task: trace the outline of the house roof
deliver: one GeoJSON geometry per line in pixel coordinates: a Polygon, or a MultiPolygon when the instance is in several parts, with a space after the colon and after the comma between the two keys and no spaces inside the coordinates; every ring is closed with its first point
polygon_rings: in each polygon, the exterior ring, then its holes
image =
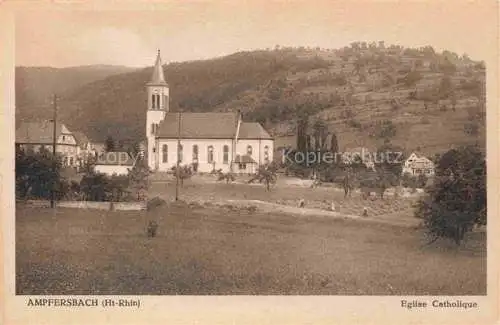
{"type": "Polygon", "coordinates": [[[85,148],[86,144],[88,144],[90,141],[86,135],[83,132],[79,131],[74,131],[73,134],[75,138],[77,144],[83,149],[85,148]]]}
{"type": "Polygon", "coordinates": [[[222,139],[233,138],[235,137],[237,122],[237,113],[167,113],[163,121],[160,123],[157,137],[162,138],[176,138],[179,136],[182,138],[215,139],[222,139]],[[178,135],[179,115],[181,116],[180,126],[181,130],[180,135],[178,135]]]}
{"type": "Polygon", "coordinates": [[[238,138],[241,139],[272,139],[272,138],[266,130],[262,127],[260,123],[254,122],[242,122],[240,126],[240,128],[238,138]]]}
{"type": "Polygon", "coordinates": [[[236,155],[234,162],[239,164],[240,163],[256,163],[254,159],[251,156],[247,155],[236,155]]]}
{"type": "MultiPolygon", "coordinates": [[[[35,121],[33,122],[22,122],[19,127],[16,131],[16,143],[31,144],[53,144],[53,121],[35,121]]],[[[61,123],[56,123],[56,139],[62,134],[63,129],[70,131],[61,123]]]]}
{"type": "Polygon", "coordinates": [[[434,166],[434,162],[426,157],[415,152],[411,153],[413,154],[410,154],[406,161],[412,165],[412,167],[417,168],[426,168],[432,166],[434,166]],[[411,162],[409,162],[409,159],[414,155],[417,158],[411,162]]]}

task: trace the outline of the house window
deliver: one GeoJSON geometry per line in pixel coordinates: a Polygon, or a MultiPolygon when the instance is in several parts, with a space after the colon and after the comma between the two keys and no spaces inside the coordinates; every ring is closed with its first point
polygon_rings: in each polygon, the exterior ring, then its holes
{"type": "Polygon", "coordinates": [[[208,146],[207,153],[207,162],[209,163],[213,163],[214,159],[213,150],[214,150],[213,146],[208,146]]]}
{"type": "Polygon", "coordinates": [[[163,163],[167,163],[168,161],[168,145],[164,144],[162,147],[162,161],[163,163]]]}
{"type": "Polygon", "coordinates": [[[245,170],[246,168],[246,164],[244,163],[239,163],[239,169],[241,170],[245,170]]]}
{"type": "Polygon", "coordinates": [[[178,146],[178,160],[180,164],[183,160],[183,147],[180,143],[178,146]]]}
{"type": "Polygon", "coordinates": [[[224,145],[223,150],[223,162],[224,164],[228,164],[229,158],[229,147],[226,145],[224,145]]]}
{"type": "Polygon", "coordinates": [[[198,161],[198,145],[193,145],[192,152],[192,158],[193,162],[197,163],[198,161]]]}
{"type": "Polygon", "coordinates": [[[252,146],[250,145],[248,145],[247,148],[247,155],[252,156],[253,150],[252,146]]]}
{"type": "Polygon", "coordinates": [[[73,166],[74,162],[74,161],[73,157],[70,157],[70,166],[73,166]]]}
{"type": "Polygon", "coordinates": [[[264,148],[264,161],[266,164],[269,163],[269,147],[266,145],[264,148]]]}
{"type": "Polygon", "coordinates": [[[62,141],[65,141],[65,136],[63,134],[62,138],[62,141]]]}

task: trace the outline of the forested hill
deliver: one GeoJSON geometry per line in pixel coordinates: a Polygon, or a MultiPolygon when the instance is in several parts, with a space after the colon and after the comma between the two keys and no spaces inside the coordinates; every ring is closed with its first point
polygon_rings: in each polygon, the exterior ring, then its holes
{"type": "MultiPolygon", "coordinates": [[[[483,63],[474,61],[466,56],[448,52],[436,53],[431,47],[409,49],[398,46],[384,46],[383,42],[369,44],[358,42],[344,48],[335,50],[303,48],[276,48],[272,50],[242,52],[216,59],[169,64],[165,66],[165,75],[171,91],[171,110],[196,111],[224,111],[241,109],[246,119],[262,122],[276,136],[294,133],[297,116],[309,115],[311,121],[319,119],[325,122],[331,130],[337,133],[340,147],[359,146],[371,147],[386,139],[411,150],[417,148],[427,151],[447,150],[452,144],[485,143],[485,110],[484,99],[485,68],[483,63]]],[[[60,109],[63,120],[73,129],[83,131],[96,141],[103,141],[108,134],[117,139],[137,139],[145,137],[146,97],[145,85],[152,73],[149,68],[112,75],[61,91],[60,109]]],[[[17,95],[18,102],[31,104],[19,105],[16,113],[20,120],[32,115],[33,108],[39,106],[32,95],[33,89],[44,88],[43,81],[29,77],[31,68],[23,68],[25,73],[16,75],[17,95]]],[[[50,116],[50,108],[36,109],[37,116],[50,116]]],[[[74,71],[74,78],[78,79],[79,71],[74,71]]]]}

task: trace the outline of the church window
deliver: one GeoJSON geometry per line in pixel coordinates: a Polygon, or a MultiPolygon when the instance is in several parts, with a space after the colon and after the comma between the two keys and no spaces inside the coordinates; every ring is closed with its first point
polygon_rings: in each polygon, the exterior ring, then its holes
{"type": "Polygon", "coordinates": [[[166,110],[168,107],[168,97],[167,95],[163,95],[163,106],[166,110]]]}
{"type": "Polygon", "coordinates": [[[157,94],[156,97],[156,103],[157,101],[156,108],[159,109],[160,109],[160,95],[157,94]]]}
{"type": "Polygon", "coordinates": [[[214,159],[213,150],[214,150],[213,146],[208,146],[207,158],[207,162],[209,163],[213,163],[214,159]]]}
{"type": "Polygon", "coordinates": [[[163,163],[167,163],[168,161],[168,145],[164,144],[162,147],[162,161],[163,163]]]}
{"type": "Polygon", "coordinates": [[[228,164],[229,158],[229,147],[226,145],[224,145],[223,150],[223,162],[224,164],[228,164]]]}
{"type": "Polygon", "coordinates": [[[247,155],[252,156],[253,150],[252,146],[250,145],[248,145],[247,148],[247,155]]]}
{"type": "Polygon", "coordinates": [[[192,156],[193,162],[197,162],[198,160],[198,145],[193,145],[193,151],[192,156]]]}
{"type": "Polygon", "coordinates": [[[155,125],[153,122],[151,125],[151,134],[154,134],[155,132],[155,125]]]}
{"type": "Polygon", "coordinates": [[[153,109],[157,108],[155,106],[156,101],[155,100],[155,94],[153,94],[151,99],[152,101],[152,109],[153,109]]]}
{"type": "Polygon", "coordinates": [[[178,146],[178,160],[180,164],[183,160],[183,147],[180,143],[178,146]]]}
{"type": "Polygon", "coordinates": [[[264,148],[264,161],[266,164],[269,163],[269,147],[266,145],[264,148]]]}

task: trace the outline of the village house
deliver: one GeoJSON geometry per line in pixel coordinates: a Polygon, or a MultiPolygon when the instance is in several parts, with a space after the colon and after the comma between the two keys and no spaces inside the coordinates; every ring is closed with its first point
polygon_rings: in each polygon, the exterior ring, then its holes
{"type": "Polygon", "coordinates": [[[402,170],[402,174],[409,174],[412,176],[420,176],[418,175],[433,176],[435,173],[435,166],[433,162],[429,159],[423,156],[419,156],[415,153],[412,153],[405,161],[402,170]]]}
{"type": "MultiPolygon", "coordinates": [[[[39,151],[43,148],[51,152],[53,147],[53,133],[54,125],[53,121],[38,121],[34,122],[22,122],[16,132],[16,148],[27,150],[39,151]]],[[[56,123],[56,153],[60,155],[62,159],[62,163],[64,167],[77,167],[80,150],[80,148],[74,135],[63,123],[56,123]]]]}
{"type": "Polygon", "coordinates": [[[243,121],[240,112],[210,113],[191,113],[169,112],[169,87],[165,80],[159,51],[158,53],[151,80],[146,86],[148,98],[146,134],[147,138],[147,154],[148,164],[151,169],[157,171],[168,171],[177,165],[191,165],[194,171],[206,173],[220,169],[224,172],[245,173],[255,173],[260,166],[270,163],[273,158],[274,143],[273,139],[269,134],[259,123],[243,121]]]}

